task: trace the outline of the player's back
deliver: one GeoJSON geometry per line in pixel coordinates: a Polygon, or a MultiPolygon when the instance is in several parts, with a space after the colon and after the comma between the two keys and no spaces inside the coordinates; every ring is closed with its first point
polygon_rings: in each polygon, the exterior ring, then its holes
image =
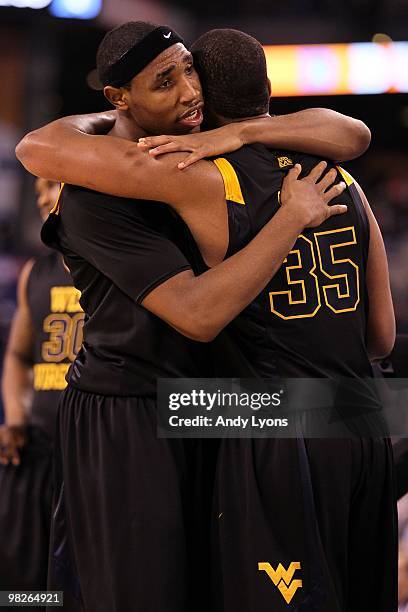
{"type": "MultiPolygon", "coordinates": [[[[223,351],[228,350],[231,368],[220,372],[226,376],[255,376],[263,378],[329,378],[333,380],[281,384],[287,390],[285,407],[296,409],[289,416],[292,439],[273,437],[273,427],[263,438],[225,439],[221,441],[218,457],[217,494],[214,507],[219,516],[228,516],[218,531],[218,549],[227,560],[222,569],[223,598],[231,610],[254,605],[259,610],[288,608],[278,589],[272,587],[265,567],[295,567],[299,587],[290,603],[292,609],[363,610],[368,596],[352,582],[357,567],[367,569],[365,580],[370,582],[384,556],[381,551],[391,551],[381,571],[387,573],[387,580],[379,585],[373,579],[369,592],[373,610],[395,609],[396,593],[394,553],[396,539],[391,447],[374,386],[366,346],[368,300],[365,280],[369,241],[369,227],[364,206],[346,173],[349,186],[337,201],[348,205],[347,214],[332,217],[319,227],[302,232],[279,270],[261,293],[225,330],[225,338],[220,335],[218,351],[224,364],[227,360],[223,351]]],[[[309,156],[282,151],[270,151],[257,144],[225,156],[225,161],[216,162],[223,175],[228,201],[229,246],[227,256],[242,248],[278,210],[280,191],[285,172],[299,162],[307,173],[319,160],[309,156]]],[[[255,380],[254,391],[264,390],[255,380]]],[[[290,431],[279,428],[279,436],[290,431]]]]}
{"type": "MultiPolygon", "coordinates": [[[[337,201],[348,205],[347,214],[332,217],[319,227],[305,230],[299,237],[279,270],[263,291],[228,328],[228,333],[258,376],[269,378],[276,375],[284,377],[366,377],[372,375],[365,342],[366,333],[367,301],[365,278],[369,240],[369,227],[364,208],[351,177],[343,171],[343,178],[349,186],[337,201]]],[[[223,160],[215,160],[228,187],[227,198],[229,233],[228,257],[244,247],[277,211],[280,205],[280,191],[285,174],[296,163],[301,163],[304,174],[321,160],[304,154],[269,150],[261,145],[253,145],[224,156],[223,160]]]]}
{"type": "Polygon", "coordinates": [[[83,391],[113,395],[155,395],[156,379],[161,377],[196,376],[206,371],[205,346],[185,337],[140,305],[144,295],[166,279],[190,266],[175,245],[179,246],[178,223],[164,204],[151,205],[142,201],[117,198],[66,184],[63,190],[58,210],[51,214],[43,227],[42,236],[45,243],[61,250],[72,275],[74,285],[81,293],[80,303],[85,313],[84,342],[68,375],[70,385],[83,391]]]}

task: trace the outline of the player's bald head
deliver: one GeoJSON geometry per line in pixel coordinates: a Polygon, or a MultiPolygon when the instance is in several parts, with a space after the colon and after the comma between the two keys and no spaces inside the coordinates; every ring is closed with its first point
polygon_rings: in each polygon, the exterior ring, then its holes
{"type": "Polygon", "coordinates": [[[201,36],[191,47],[195,65],[201,80],[206,105],[209,109],[217,114],[227,118],[236,118],[257,116],[268,112],[270,95],[267,75],[266,60],[262,46],[257,40],[245,33],[234,29],[214,29],[201,36]]]}

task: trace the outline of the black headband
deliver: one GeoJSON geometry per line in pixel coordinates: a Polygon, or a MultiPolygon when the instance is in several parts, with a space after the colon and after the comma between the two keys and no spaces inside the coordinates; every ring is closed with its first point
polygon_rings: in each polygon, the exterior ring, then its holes
{"type": "Polygon", "coordinates": [[[166,26],[159,26],[139,42],[121,56],[118,61],[107,70],[101,77],[102,82],[104,86],[109,85],[116,87],[122,86],[130,82],[132,78],[142,71],[150,62],[166,49],[177,43],[184,43],[183,39],[173,30],[166,26]]]}

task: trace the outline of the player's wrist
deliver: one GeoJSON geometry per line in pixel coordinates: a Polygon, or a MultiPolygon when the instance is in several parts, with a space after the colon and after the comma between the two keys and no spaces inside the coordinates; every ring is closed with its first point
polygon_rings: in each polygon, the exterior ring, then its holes
{"type": "Polygon", "coordinates": [[[247,120],[242,122],[238,122],[235,124],[239,130],[239,134],[238,135],[241,140],[243,145],[250,144],[257,142],[261,142],[262,138],[262,130],[258,119],[251,120],[247,120]]]}
{"type": "Polygon", "coordinates": [[[226,131],[225,132],[228,137],[234,144],[235,150],[253,141],[249,140],[245,137],[246,131],[246,121],[242,122],[230,123],[219,128],[226,131]]]}
{"type": "Polygon", "coordinates": [[[251,119],[235,124],[241,128],[240,137],[244,146],[246,144],[260,143],[269,146],[273,144],[273,134],[271,126],[269,125],[272,120],[271,116],[251,119]]]}
{"type": "Polygon", "coordinates": [[[307,226],[310,221],[310,215],[306,215],[304,211],[300,208],[298,204],[294,201],[289,200],[285,205],[281,206],[276,215],[285,225],[291,229],[293,233],[297,235],[301,233],[307,226]]]}

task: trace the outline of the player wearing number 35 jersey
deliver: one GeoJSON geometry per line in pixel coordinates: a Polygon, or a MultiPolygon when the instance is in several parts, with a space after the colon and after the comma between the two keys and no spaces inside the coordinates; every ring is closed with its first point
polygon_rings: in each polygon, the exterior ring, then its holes
{"type": "MultiPolygon", "coordinates": [[[[352,178],[345,170],[338,168],[338,178],[346,181],[348,188],[337,200],[349,206],[345,215],[331,217],[321,226],[304,230],[279,269],[266,288],[229,326],[229,331],[249,362],[256,364],[257,375],[267,378],[277,374],[283,377],[325,377],[330,376],[361,377],[372,376],[366,344],[367,293],[365,279],[369,245],[369,224],[363,203],[352,178]],[[330,333],[330,346],[323,341],[330,333]]],[[[244,247],[279,209],[282,180],[288,170],[298,163],[306,174],[320,161],[312,156],[286,151],[271,151],[260,145],[252,145],[214,160],[223,177],[226,189],[229,235],[227,258],[244,247]]]]}
{"type": "MultiPolygon", "coordinates": [[[[326,611],[393,610],[395,602],[395,511],[393,500],[392,456],[388,439],[351,439],[321,440],[230,439],[222,441],[218,461],[218,477],[214,512],[217,549],[221,556],[221,565],[214,564],[218,589],[222,583],[225,601],[220,610],[249,609],[255,604],[258,611],[293,609],[326,611]],[[287,585],[279,576],[279,563],[286,572],[287,585]]],[[[236,354],[226,373],[233,376],[237,368],[263,378],[321,377],[359,379],[359,404],[352,408],[366,413],[377,406],[371,384],[363,382],[372,376],[367,347],[367,321],[369,304],[366,279],[370,242],[370,225],[362,198],[352,177],[343,169],[337,168],[338,180],[343,179],[349,188],[337,200],[348,205],[347,214],[332,217],[320,226],[304,230],[265,290],[224,330],[236,354]]],[[[287,170],[300,163],[305,174],[317,164],[316,158],[294,152],[269,150],[262,145],[251,145],[214,160],[224,179],[228,217],[228,257],[244,247],[279,208],[281,184],[287,170]]],[[[222,351],[222,337],[218,348],[222,351]]]]}

